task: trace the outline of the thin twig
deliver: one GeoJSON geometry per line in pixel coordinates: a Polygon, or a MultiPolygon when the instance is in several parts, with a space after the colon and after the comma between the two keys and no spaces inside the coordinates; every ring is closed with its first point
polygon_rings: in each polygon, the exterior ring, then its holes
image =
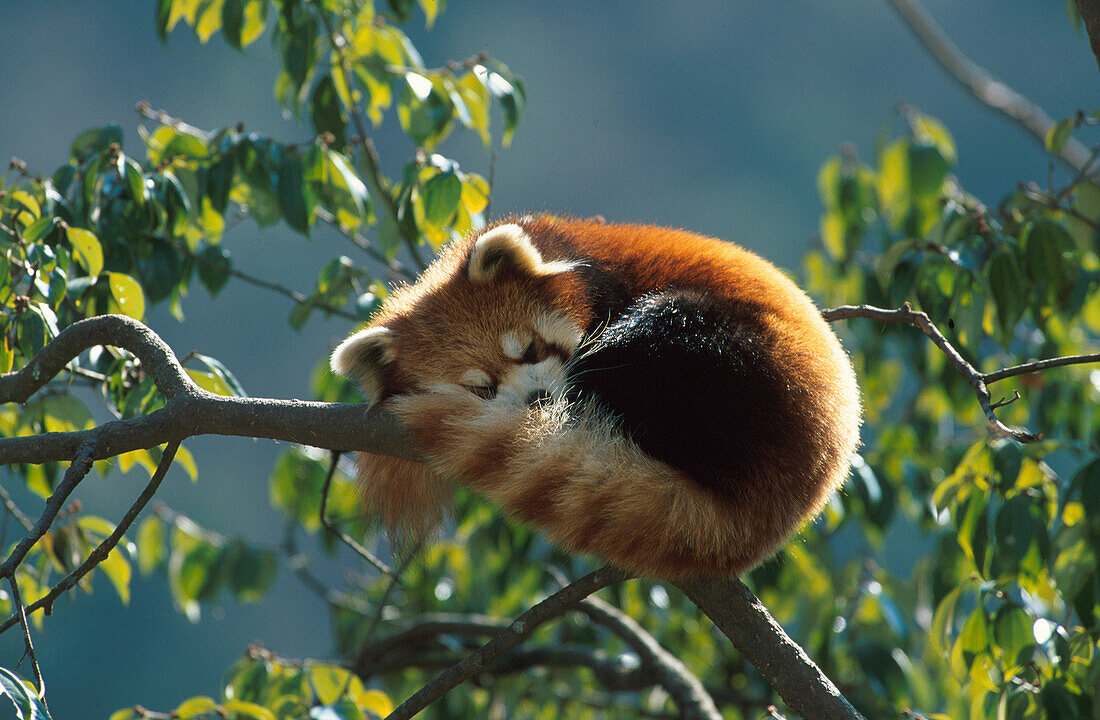
{"type": "Polygon", "coordinates": [[[649,633],[634,620],[612,605],[596,597],[588,597],[580,603],[580,610],[589,616],[593,621],[606,627],[630,646],[641,658],[643,666],[653,669],[657,674],[659,683],[669,694],[680,711],[680,716],[686,720],[721,720],[721,716],[713,700],[698,678],[688,670],[686,666],[666,649],[649,633]]]}
{"type": "Polygon", "coordinates": [[[40,669],[35,652],[25,609],[22,603],[14,571],[8,577],[14,610],[14,616],[22,627],[25,646],[25,657],[29,657],[33,670],[39,699],[45,704],[45,682],[40,669]]]}
{"type": "Polygon", "coordinates": [[[10,495],[4,487],[0,485],[0,499],[10,515],[16,519],[27,531],[31,531],[33,527],[33,520],[16,506],[10,495]]]}
{"type": "Polygon", "coordinates": [[[627,573],[611,567],[604,567],[579,579],[532,607],[486,644],[460,662],[442,673],[406,700],[388,716],[385,720],[408,720],[462,682],[483,669],[531,634],[545,622],[577,606],[580,601],[600,589],[630,578],[627,573]]]}
{"type": "Polygon", "coordinates": [[[983,380],[988,384],[1010,377],[1038,372],[1051,368],[1070,365],[1100,362],[1100,353],[1067,356],[1031,362],[987,373],[982,376],[983,380]]]}
{"type": "MultiPolygon", "coordinates": [[[[62,594],[74,586],[89,572],[105,560],[111,551],[115,548],[138,515],[157,491],[173,461],[179,446],[179,442],[172,442],[163,450],[161,459],[148,484],[124,515],[110,535],[103,540],[85,559],[81,564],[58,583],[46,595],[27,607],[27,612],[33,612],[43,608],[46,615],[50,615],[54,601],[62,594]]],[[[13,619],[9,619],[0,625],[0,634],[13,625],[13,619]]]]}
{"type": "MultiPolygon", "coordinates": [[[[354,124],[366,170],[364,176],[377,203],[390,218],[406,246],[413,260],[421,271],[428,266],[421,257],[418,248],[419,238],[410,235],[400,220],[399,211],[392,197],[383,185],[379,156],[370,136],[361,109],[354,102],[348,109],[354,124]]],[[[318,8],[317,13],[324,27],[331,46],[337,58],[339,67],[345,84],[348,88],[356,88],[357,84],[345,51],[346,41],[334,28],[328,13],[324,8],[318,8]]]]}
{"type": "Polygon", "coordinates": [[[329,469],[326,476],[323,488],[319,518],[321,523],[329,532],[347,545],[361,557],[380,571],[397,580],[397,576],[387,564],[349,535],[330,523],[326,513],[329,490],[341,453],[340,451],[333,451],[329,469]]]}
{"type": "Polygon", "coordinates": [[[97,448],[94,442],[90,440],[80,446],[74,454],[73,459],[62,480],[47,500],[44,510],[32,528],[11,552],[0,568],[0,577],[10,577],[23,561],[30,550],[47,532],[71,493],[90,471],[97,448]]]}
{"type": "Polygon", "coordinates": [[[1001,437],[1011,437],[1022,443],[1035,442],[1043,438],[1041,434],[1033,434],[1025,430],[1010,428],[996,417],[989,392],[986,386],[987,378],[962,357],[924,312],[913,310],[909,303],[904,303],[902,308],[892,310],[879,308],[867,305],[853,306],[844,306],[823,311],[822,315],[829,322],[841,319],[857,318],[866,318],[886,322],[895,322],[914,325],[927,335],[946,356],[957,372],[967,380],[976,394],[980,405],[986,416],[991,431],[1001,437]]]}
{"type": "MultiPolygon", "coordinates": [[[[279,294],[300,305],[308,305],[327,313],[353,320],[360,320],[358,316],[342,308],[318,302],[304,294],[276,283],[252,276],[235,268],[230,268],[227,273],[247,283],[279,294]]],[[[215,263],[209,259],[193,252],[185,244],[181,244],[177,247],[185,256],[194,261],[209,267],[217,267],[215,263]]]]}
{"type": "MultiPolygon", "coordinates": [[[[933,57],[949,74],[978,100],[1008,117],[1025,129],[1044,147],[1047,133],[1056,122],[1041,108],[965,56],[917,0],[888,0],[933,57]]],[[[1088,147],[1071,136],[1057,155],[1065,164],[1077,171],[1087,168],[1091,163],[1088,147]]]]}

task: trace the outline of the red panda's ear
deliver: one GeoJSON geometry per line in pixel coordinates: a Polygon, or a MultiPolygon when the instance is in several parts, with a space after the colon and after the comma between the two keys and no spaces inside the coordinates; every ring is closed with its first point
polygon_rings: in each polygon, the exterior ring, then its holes
{"type": "Polygon", "coordinates": [[[567,272],[575,267],[575,263],[563,261],[545,261],[523,228],[516,224],[510,223],[491,228],[479,237],[472,248],[467,267],[468,278],[474,282],[486,282],[495,276],[498,271],[507,268],[519,273],[532,276],[545,276],[567,272]]]}
{"type": "Polygon", "coordinates": [[[388,327],[369,327],[354,334],[343,341],[334,351],[330,359],[330,367],[334,372],[359,381],[369,402],[373,403],[377,401],[381,393],[381,374],[384,367],[394,360],[393,335],[388,327]]]}

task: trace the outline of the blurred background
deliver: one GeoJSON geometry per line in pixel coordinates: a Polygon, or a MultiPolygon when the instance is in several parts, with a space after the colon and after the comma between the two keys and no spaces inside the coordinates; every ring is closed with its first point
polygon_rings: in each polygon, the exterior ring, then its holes
{"type": "MultiPolygon", "coordinates": [[[[992,206],[1019,181],[1046,181],[1049,162],[1034,140],[958,88],[924,52],[886,2],[788,2],[782,15],[767,3],[606,2],[572,4],[453,0],[429,33],[419,17],[405,28],[431,67],[485,50],[526,79],[528,104],[511,148],[496,150],[495,164],[476,136],[456,132],[438,150],[486,177],[494,164],[493,215],[545,211],[680,226],[737,241],[792,271],[817,234],[819,205],[815,182],[819,164],[850,140],[865,159],[901,124],[895,107],[902,101],[942,120],[956,138],[961,185],[992,206]]],[[[238,54],[217,35],[204,47],[182,26],[163,44],[156,39],[151,1],[2,0],[0,15],[0,158],[23,158],[31,171],[47,175],[67,160],[69,143],[82,129],[114,122],[125,128],[127,153],[144,156],[134,105],[141,99],[204,130],[237,123],[285,141],[309,139],[305,128],[281,116],[271,90],[277,67],[269,42],[260,41],[238,54]]],[[[284,567],[267,601],[254,607],[226,599],[194,625],[173,609],[164,579],[135,577],[128,608],[105,582],[94,594],[60,602],[35,638],[54,718],[105,718],[115,709],[137,703],[162,711],[195,694],[219,695],[222,673],[254,641],[286,657],[324,657],[333,645],[325,608],[284,567]]],[[[230,282],[215,305],[197,283],[184,304],[185,324],[158,305],[145,320],[181,355],[193,349],[224,361],[252,396],[308,399],[311,370],[351,328],[349,321],[314,319],[299,333],[286,324],[291,302],[243,283],[230,282]]],[[[989,0],[956,3],[940,0],[927,7],[968,56],[1058,118],[1094,108],[1100,77],[1085,40],[1069,24],[1062,3],[989,0]]],[[[202,437],[188,442],[201,470],[197,485],[174,469],[158,498],[213,530],[277,546],[284,523],[268,504],[267,477],[280,447],[265,441],[202,437]]],[[[238,269],[307,292],[325,260],[355,248],[320,231],[309,241],[281,226],[263,231],[244,221],[225,237],[238,269]]],[[[77,492],[88,511],[117,519],[147,478],[141,473],[105,479],[92,473],[77,492]]],[[[394,174],[414,151],[390,115],[374,136],[389,175],[394,174]]],[[[15,630],[0,637],[0,665],[14,668],[23,651],[15,630]]],[[[0,701],[0,719],[15,716],[0,701]]]]}

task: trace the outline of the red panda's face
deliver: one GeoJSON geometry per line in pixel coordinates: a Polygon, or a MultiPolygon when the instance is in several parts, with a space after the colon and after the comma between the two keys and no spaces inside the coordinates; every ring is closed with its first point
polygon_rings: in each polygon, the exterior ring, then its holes
{"type": "Polygon", "coordinates": [[[418,284],[394,294],[378,317],[368,327],[345,340],[332,355],[332,369],[359,380],[371,402],[396,394],[427,391],[437,384],[461,385],[478,398],[492,399],[501,393],[527,403],[564,391],[565,365],[583,335],[579,325],[554,306],[574,266],[564,262],[545,262],[518,224],[496,226],[479,237],[461,257],[446,256],[441,267],[429,270],[418,284]]]}

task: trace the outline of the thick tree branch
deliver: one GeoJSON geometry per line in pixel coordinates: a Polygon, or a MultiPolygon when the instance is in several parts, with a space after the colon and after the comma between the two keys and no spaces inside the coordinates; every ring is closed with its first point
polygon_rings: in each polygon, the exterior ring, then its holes
{"type": "MultiPolygon", "coordinates": [[[[1045,146],[1046,135],[1055,122],[1045,111],[965,56],[917,0],[889,0],[890,3],[937,62],[960,84],[981,102],[1003,114],[1028,131],[1037,141],[1045,146]]],[[[1077,171],[1082,171],[1092,164],[1093,159],[1087,147],[1071,136],[1057,155],[1065,164],[1077,171]]],[[[1096,0],[1079,0],[1079,5],[1096,5],[1096,0]]],[[[1090,29],[1090,39],[1094,36],[1090,29]]]]}
{"type": "Polygon", "coordinates": [[[852,720],[862,717],[817,666],[772,617],[756,596],[741,582],[736,579],[696,578],[674,583],[702,610],[709,616],[743,656],[751,662],[782,698],[786,704],[805,718],[817,720],[852,720]]]}
{"type": "Polygon", "coordinates": [[[0,376],[0,402],[24,402],[81,352],[95,345],[112,345],[132,352],[168,400],[164,407],[146,416],[108,422],[90,430],[0,439],[0,464],[72,460],[79,448],[89,444],[92,461],[197,435],[214,434],[274,439],[335,450],[363,450],[413,459],[419,458],[408,446],[395,419],[387,412],[358,405],[218,396],[196,387],[169,348],[151,329],[127,317],[107,315],[79,321],[62,332],[19,371],[0,376]]]}
{"type": "Polygon", "coordinates": [[[457,664],[449,668],[406,700],[388,716],[386,720],[408,720],[462,682],[485,668],[532,633],[545,622],[576,607],[584,598],[602,588],[628,579],[629,575],[622,571],[609,567],[603,567],[575,581],[526,611],[489,642],[457,664]]]}

